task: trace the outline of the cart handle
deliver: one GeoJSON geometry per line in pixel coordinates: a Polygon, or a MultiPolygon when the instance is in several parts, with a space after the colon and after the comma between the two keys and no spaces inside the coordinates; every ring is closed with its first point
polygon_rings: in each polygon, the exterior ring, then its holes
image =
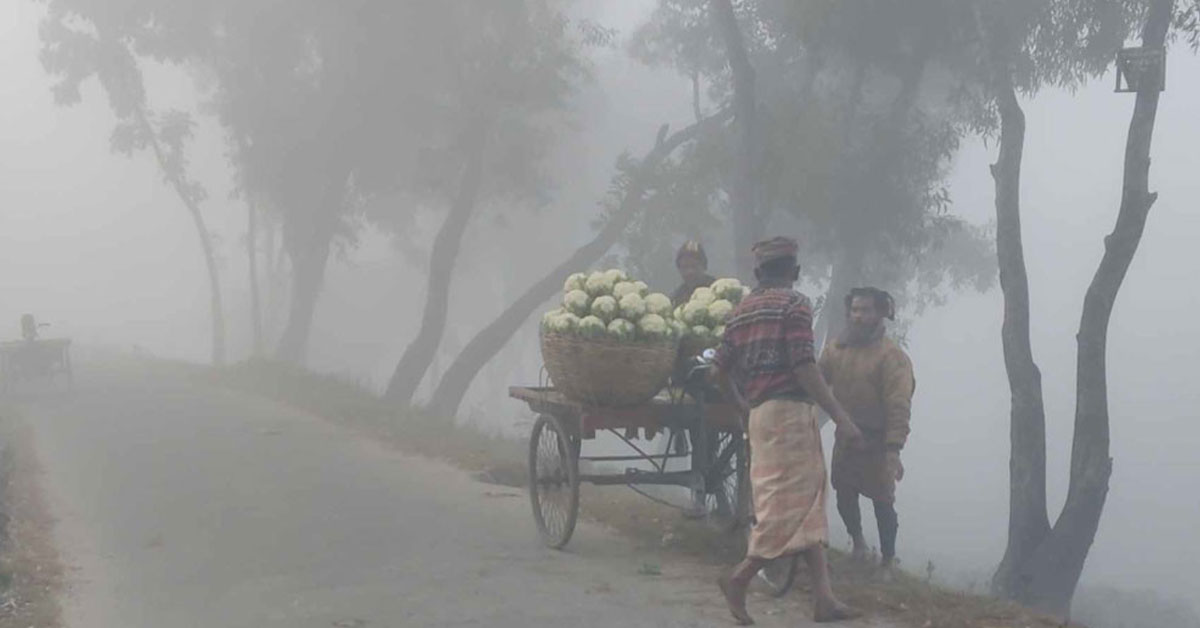
{"type": "Polygon", "coordinates": [[[687,381],[691,381],[697,374],[709,371],[715,366],[715,360],[716,352],[711,348],[705,350],[699,355],[694,358],[695,363],[689,371],[687,377],[687,381]]]}

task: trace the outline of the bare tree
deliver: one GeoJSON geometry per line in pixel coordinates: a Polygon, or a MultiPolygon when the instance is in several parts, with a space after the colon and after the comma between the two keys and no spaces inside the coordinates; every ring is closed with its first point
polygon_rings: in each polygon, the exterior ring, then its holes
{"type": "MultiPolygon", "coordinates": [[[[1105,239],[1105,253],[1086,294],[1078,336],[1076,413],[1067,502],[1051,527],[1046,505],[1045,421],[1039,372],[1034,362],[1029,337],[1029,306],[1028,285],[1020,237],[1019,180],[1025,121],[1014,90],[1011,59],[1018,36],[1008,30],[1014,23],[986,14],[981,19],[991,67],[991,88],[1001,119],[1000,158],[992,168],[996,184],[997,244],[1006,309],[1002,337],[1012,396],[1009,546],[993,581],[996,592],[1032,606],[1066,616],[1104,509],[1112,467],[1107,397],[1106,352],[1108,322],[1124,277],[1139,245],[1148,214],[1156,195],[1148,191],[1149,156],[1159,96],[1158,86],[1149,81],[1138,91],[1127,139],[1122,197],[1114,231],[1105,239]]],[[[1172,20],[1174,0],[1152,0],[1141,36],[1144,49],[1163,49],[1172,20]]]]}

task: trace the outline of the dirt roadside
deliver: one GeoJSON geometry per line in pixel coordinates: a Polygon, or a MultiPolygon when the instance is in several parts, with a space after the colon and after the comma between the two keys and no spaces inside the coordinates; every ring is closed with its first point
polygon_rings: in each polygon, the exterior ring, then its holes
{"type": "MultiPolygon", "coordinates": [[[[516,487],[525,486],[525,444],[454,426],[453,421],[412,413],[397,413],[361,387],[333,376],[314,374],[305,370],[254,360],[219,371],[178,366],[199,379],[291,405],[364,434],[404,452],[439,459],[476,474],[481,480],[516,487]]],[[[929,583],[929,575],[902,570],[895,578],[881,579],[873,569],[855,564],[843,552],[833,551],[830,557],[837,591],[847,602],[897,624],[919,628],[1066,628],[1062,623],[1007,602],[980,595],[945,589],[929,583]]],[[[739,559],[741,548],[737,539],[644,499],[621,487],[599,488],[585,485],[581,490],[582,517],[616,531],[648,549],[718,568],[739,559]]],[[[801,605],[807,597],[808,586],[802,575],[790,597],[801,605]]]]}
{"type": "Polygon", "coordinates": [[[0,486],[0,524],[3,528],[0,544],[0,628],[61,628],[61,612],[58,601],[64,585],[64,571],[53,541],[53,521],[43,497],[39,482],[41,473],[31,441],[29,430],[22,426],[11,408],[0,408],[0,486]]]}

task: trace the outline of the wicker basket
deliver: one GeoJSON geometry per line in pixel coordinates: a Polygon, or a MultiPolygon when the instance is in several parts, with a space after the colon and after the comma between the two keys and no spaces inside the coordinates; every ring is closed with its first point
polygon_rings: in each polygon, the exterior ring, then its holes
{"type": "Polygon", "coordinates": [[[542,354],[546,369],[555,388],[570,398],[592,405],[605,406],[622,406],[639,404],[653,398],[666,384],[676,360],[678,345],[677,341],[665,341],[658,343],[622,343],[606,340],[594,340],[562,335],[543,333],[541,337],[542,354]]]}

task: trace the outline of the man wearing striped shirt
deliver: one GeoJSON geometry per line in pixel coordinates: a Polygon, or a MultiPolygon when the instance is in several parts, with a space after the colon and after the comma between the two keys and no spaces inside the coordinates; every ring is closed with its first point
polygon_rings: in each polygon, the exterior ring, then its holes
{"type": "Polygon", "coordinates": [[[748,414],[748,439],[750,444],[751,478],[755,518],[746,558],[718,582],[734,617],[742,626],[754,622],[745,609],[746,588],[756,573],[770,560],[797,554],[805,556],[813,583],[815,620],[822,623],[856,617],[860,614],[837,600],[830,585],[825,550],[829,530],[826,512],[827,477],[815,402],[828,412],[837,425],[839,440],[849,443],[860,441],[861,433],[832,395],[816,365],[812,324],[812,309],[809,299],[792,288],[799,275],[796,241],[779,237],[756,244],[754,250],[758,287],[733,311],[716,357],[719,381],[724,391],[748,414]]]}

